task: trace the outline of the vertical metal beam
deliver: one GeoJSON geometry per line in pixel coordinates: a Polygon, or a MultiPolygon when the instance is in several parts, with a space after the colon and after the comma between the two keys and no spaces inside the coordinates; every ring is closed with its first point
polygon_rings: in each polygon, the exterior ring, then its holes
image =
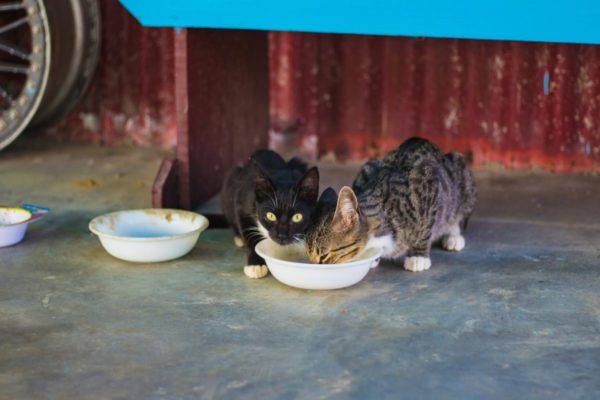
{"type": "Polygon", "coordinates": [[[179,206],[186,209],[191,209],[190,180],[190,167],[189,162],[190,158],[189,133],[189,117],[188,94],[190,89],[188,85],[188,29],[176,30],[175,39],[175,98],[176,114],[177,136],[177,154],[178,164],[179,206]]]}
{"type": "Polygon", "coordinates": [[[190,29],[177,31],[175,42],[175,80],[178,140],[177,153],[178,164],[180,208],[193,209],[219,192],[227,170],[246,159],[255,149],[267,146],[269,124],[268,49],[267,32],[234,30],[190,29]]]}

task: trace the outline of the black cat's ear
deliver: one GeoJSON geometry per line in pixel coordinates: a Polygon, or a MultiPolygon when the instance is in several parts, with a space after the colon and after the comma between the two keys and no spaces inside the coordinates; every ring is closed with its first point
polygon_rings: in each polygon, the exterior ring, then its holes
{"type": "Polygon", "coordinates": [[[298,197],[304,200],[311,202],[316,203],[318,198],[319,184],[319,173],[317,167],[312,167],[306,172],[299,182],[297,186],[298,193],[298,197]]]}
{"type": "Polygon", "coordinates": [[[255,196],[256,200],[260,202],[273,197],[274,188],[273,184],[271,180],[258,164],[256,164],[256,171],[254,185],[255,192],[255,196]]]}
{"type": "Polygon", "coordinates": [[[332,222],[332,229],[336,232],[346,232],[354,227],[358,222],[359,216],[357,199],[354,193],[350,187],[344,186],[339,192],[336,210],[332,222]]]}

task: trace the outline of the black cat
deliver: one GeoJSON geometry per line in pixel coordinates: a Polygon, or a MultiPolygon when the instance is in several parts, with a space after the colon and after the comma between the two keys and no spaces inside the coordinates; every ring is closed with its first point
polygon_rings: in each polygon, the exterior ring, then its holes
{"type": "Polygon", "coordinates": [[[268,237],[279,245],[288,245],[302,240],[311,220],[318,199],[319,175],[316,167],[308,169],[306,164],[295,157],[286,163],[277,153],[269,150],[259,150],[253,154],[244,166],[234,168],[226,177],[221,195],[221,205],[226,218],[234,230],[236,246],[247,248],[247,264],[243,270],[249,278],[263,278],[268,272],[264,260],[256,254],[253,247],[264,238],[268,237]]]}

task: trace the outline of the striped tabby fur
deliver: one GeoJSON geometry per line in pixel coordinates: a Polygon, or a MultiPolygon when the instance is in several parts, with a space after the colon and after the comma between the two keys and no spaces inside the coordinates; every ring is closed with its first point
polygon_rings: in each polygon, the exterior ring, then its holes
{"type": "Polygon", "coordinates": [[[404,263],[405,268],[412,271],[420,271],[430,268],[429,254],[432,243],[441,238],[443,248],[453,251],[461,251],[465,243],[460,229],[465,229],[476,200],[476,189],[474,180],[461,154],[457,153],[443,154],[435,145],[424,139],[411,137],[396,150],[392,151],[382,160],[371,160],[364,165],[355,180],[352,189],[344,186],[337,197],[332,189],[325,190],[319,201],[315,223],[307,232],[306,243],[310,261],[321,263],[337,263],[349,260],[368,248],[377,246],[383,248],[383,258],[394,259],[406,255],[404,263]]]}

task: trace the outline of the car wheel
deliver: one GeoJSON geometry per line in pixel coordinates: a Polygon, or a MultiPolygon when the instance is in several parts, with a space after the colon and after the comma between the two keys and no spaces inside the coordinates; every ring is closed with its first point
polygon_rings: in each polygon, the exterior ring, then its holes
{"type": "Polygon", "coordinates": [[[5,1],[0,4],[0,150],[16,139],[29,123],[38,109],[45,91],[49,75],[49,69],[51,49],[50,32],[44,3],[40,0],[5,1]]]}
{"type": "Polygon", "coordinates": [[[98,60],[101,40],[101,16],[97,0],[45,0],[52,41],[51,52],[51,62],[48,83],[39,108],[31,122],[30,127],[36,129],[50,126],[68,114],[76,106],[88,87],[93,77],[98,60]]]}
{"type": "Polygon", "coordinates": [[[84,94],[92,79],[98,60],[101,38],[101,16],[97,0],[5,0],[0,2],[0,149],[4,148],[18,137],[25,128],[38,129],[48,127],[69,113],[76,105],[84,94]]]}

